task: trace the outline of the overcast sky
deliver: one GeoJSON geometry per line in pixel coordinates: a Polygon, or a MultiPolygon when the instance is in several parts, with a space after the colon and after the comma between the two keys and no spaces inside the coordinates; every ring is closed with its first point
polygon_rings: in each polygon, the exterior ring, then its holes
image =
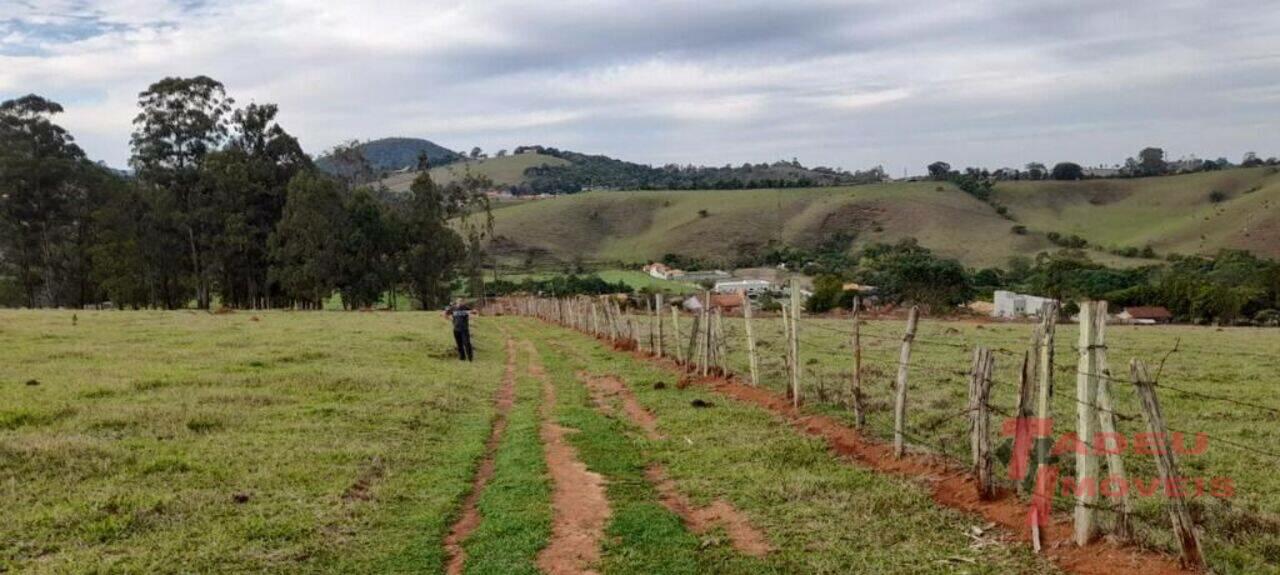
{"type": "Polygon", "coordinates": [[[61,119],[93,158],[124,166],[137,93],[164,76],[205,74],[222,81],[237,102],[279,103],[282,123],[314,155],[344,140],[399,136],[423,137],[455,150],[541,144],[650,163],[687,162],[712,165],[798,158],[804,163],[857,169],[882,164],[894,174],[922,172],[930,160],[993,167],[1071,160],[1090,165],[1119,163],[1145,145],[1162,145],[1171,158],[1189,155],[1238,159],[1246,151],[1280,156],[1280,2],[1270,1],[886,1],[487,1],[164,0],[0,0],[0,100],[32,92],[60,101],[68,110],[61,119]]]}

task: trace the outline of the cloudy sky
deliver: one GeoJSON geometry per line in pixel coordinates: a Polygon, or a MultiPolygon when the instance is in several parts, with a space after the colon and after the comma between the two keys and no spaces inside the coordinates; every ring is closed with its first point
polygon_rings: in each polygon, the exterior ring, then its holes
{"type": "Polygon", "coordinates": [[[993,167],[1072,160],[1089,165],[1120,162],[1145,145],[1161,145],[1172,158],[1280,154],[1280,2],[1220,0],[1199,2],[1086,0],[872,1],[492,1],[152,0],[0,0],[0,100],[32,92],[60,101],[68,110],[61,120],[93,157],[124,166],[137,93],[164,76],[205,74],[222,81],[237,102],[278,102],[282,123],[314,154],[344,140],[397,136],[424,137],[458,150],[478,145],[489,151],[536,143],[654,163],[724,164],[798,158],[804,163],[857,169],[882,164],[894,174],[919,173],[930,160],[993,167]]]}

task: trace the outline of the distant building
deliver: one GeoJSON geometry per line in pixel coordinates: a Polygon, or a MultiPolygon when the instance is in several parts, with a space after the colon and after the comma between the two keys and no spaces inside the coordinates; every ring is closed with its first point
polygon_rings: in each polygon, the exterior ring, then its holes
{"type": "MultiPolygon", "coordinates": [[[[718,309],[725,313],[730,314],[739,312],[743,308],[744,300],[740,293],[712,293],[709,298],[710,309],[714,310],[718,309]]],[[[685,299],[683,305],[686,310],[693,311],[699,311],[704,309],[703,296],[697,295],[685,299]]]]}
{"type": "Polygon", "coordinates": [[[681,276],[685,273],[681,270],[675,269],[659,262],[655,262],[644,266],[643,271],[647,274],[657,279],[671,280],[681,276]]]}
{"type": "Polygon", "coordinates": [[[704,281],[711,281],[713,282],[730,279],[732,278],[731,274],[722,270],[710,270],[706,271],[685,271],[680,277],[681,281],[696,283],[704,281]]]}
{"type": "Polygon", "coordinates": [[[1117,318],[1128,323],[1141,324],[1157,324],[1170,323],[1173,318],[1173,314],[1166,308],[1159,306],[1139,306],[1137,307],[1126,307],[1122,313],[1118,314],[1117,318]]]}
{"type": "Polygon", "coordinates": [[[748,295],[753,297],[765,294],[772,290],[773,284],[769,281],[761,279],[738,279],[715,282],[714,290],[716,293],[725,294],[735,294],[741,291],[745,291],[748,295]]]}
{"type": "Polygon", "coordinates": [[[1100,166],[1096,167],[1087,167],[1083,168],[1083,175],[1087,178],[1112,178],[1119,177],[1122,173],[1118,167],[1113,167],[1100,166]]]}
{"type": "Polygon", "coordinates": [[[849,291],[861,294],[865,294],[868,295],[876,293],[879,289],[874,286],[852,282],[847,282],[842,285],[842,291],[849,291]]]}
{"type": "Polygon", "coordinates": [[[993,317],[1010,319],[1035,316],[1039,317],[1046,303],[1057,303],[1053,299],[1030,295],[1020,294],[1003,290],[994,291],[994,308],[992,313],[993,317]]]}

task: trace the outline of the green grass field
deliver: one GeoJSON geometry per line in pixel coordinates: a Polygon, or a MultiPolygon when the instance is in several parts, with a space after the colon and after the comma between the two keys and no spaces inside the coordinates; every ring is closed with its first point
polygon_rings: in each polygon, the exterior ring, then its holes
{"type": "MultiPolygon", "coordinates": [[[[1245,328],[1109,326],[1106,336],[1110,371],[1122,380],[1111,383],[1117,411],[1134,419],[1119,421],[1119,432],[1129,437],[1146,432],[1135,390],[1127,383],[1129,359],[1139,358],[1154,366],[1164,362],[1160,382],[1182,391],[1161,388],[1158,395],[1169,427],[1186,433],[1186,445],[1193,445],[1195,433],[1209,433],[1208,449],[1202,454],[1183,457],[1181,464],[1184,477],[1231,478],[1235,492],[1230,498],[1202,497],[1192,501],[1192,510],[1204,533],[1204,545],[1216,573],[1280,573],[1280,477],[1273,472],[1280,457],[1252,452],[1247,447],[1280,454],[1280,404],[1274,392],[1280,383],[1280,330],[1245,328]],[[1196,392],[1275,409],[1268,410],[1199,397],[1196,392]]],[[[1010,414],[1015,407],[1022,351],[1029,349],[1032,325],[923,320],[913,349],[909,389],[908,430],[916,447],[963,461],[970,460],[966,417],[955,415],[966,409],[968,372],[974,345],[998,348],[992,404],[1010,414]]],[[[807,319],[801,327],[801,361],[804,368],[804,390],[811,409],[854,423],[848,408],[852,368],[851,320],[807,319]]],[[[869,433],[885,440],[892,440],[894,383],[904,320],[869,320],[863,327],[864,394],[867,398],[869,433]]],[[[1074,325],[1061,325],[1056,340],[1055,433],[1071,432],[1076,426],[1075,382],[1078,331],[1074,325]]],[[[761,355],[762,384],[781,393],[786,387],[784,338],[779,317],[758,318],[754,323],[761,355]]],[[[1136,498],[1136,514],[1143,544],[1171,553],[1175,551],[1161,497],[1136,498]]],[[[731,369],[745,376],[749,371],[742,319],[727,322],[731,369]]],[[[1144,479],[1158,477],[1152,457],[1127,450],[1124,463],[1130,475],[1144,479]]],[[[1004,477],[1009,454],[1005,445],[996,477],[1004,477]]],[[[1064,497],[1056,502],[1061,511],[1070,510],[1071,500],[1064,497]]],[[[1069,455],[1059,464],[1069,473],[1074,465],[1069,455]]],[[[1104,524],[1114,517],[1102,512],[1104,524]]]]}
{"type": "Polygon", "coordinates": [[[613,352],[579,334],[520,319],[476,319],[478,361],[467,365],[453,359],[448,324],[432,313],[313,313],[77,312],[5,312],[0,312],[0,451],[0,569],[23,573],[290,572],[440,572],[446,559],[443,542],[470,488],[496,410],[492,398],[503,380],[506,334],[516,344],[516,393],[488,485],[479,495],[480,524],[464,541],[466,573],[533,573],[553,534],[551,520],[564,510],[554,507],[539,428],[550,422],[562,426],[582,465],[603,478],[610,510],[596,566],[604,573],[791,573],[798,572],[967,573],[1054,572],[1025,548],[990,535],[977,545],[968,533],[978,520],[936,506],[919,486],[842,462],[819,440],[802,435],[758,408],[716,397],[703,388],[678,389],[673,373],[613,352]],[[662,500],[644,470],[658,463],[693,506],[718,501],[734,506],[774,548],[763,557],[738,553],[720,528],[693,532],[662,500]],[[619,376],[658,421],[660,440],[591,403],[582,374],[619,376]],[[552,386],[556,403],[543,406],[542,385],[552,386]],[[712,402],[713,408],[694,407],[694,398],[712,402]]]}
{"type": "Polygon", "coordinates": [[[1250,249],[1268,257],[1280,257],[1280,178],[1269,167],[1157,178],[1071,182],[1012,182],[998,184],[995,200],[1011,209],[1009,218],[947,183],[925,182],[788,190],[593,192],[512,206],[496,212],[496,229],[510,258],[521,259],[521,251],[535,250],[566,262],[575,260],[637,262],[650,261],[672,253],[730,262],[740,254],[761,250],[771,241],[811,246],[838,232],[856,235],[856,245],[912,238],[941,254],[975,267],[1003,266],[1012,255],[1034,256],[1039,251],[1056,249],[1045,233],[1079,234],[1100,247],[1090,255],[1106,264],[1128,266],[1151,262],[1108,254],[1105,249],[1152,246],[1160,253],[1212,253],[1223,247],[1250,249]],[[1214,190],[1226,192],[1227,200],[1213,204],[1208,195],[1214,190]],[[1025,235],[1012,233],[1014,225],[1025,225],[1031,232],[1025,235]]]}

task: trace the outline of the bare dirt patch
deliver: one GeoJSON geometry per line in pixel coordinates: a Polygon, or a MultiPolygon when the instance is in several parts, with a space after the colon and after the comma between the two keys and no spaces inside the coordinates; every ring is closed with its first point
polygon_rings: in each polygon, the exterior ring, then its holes
{"type": "MultiPolygon", "coordinates": [[[[661,503],[668,509],[679,516],[687,528],[697,534],[704,534],[719,526],[723,527],[735,549],[744,554],[758,557],[767,554],[772,548],[764,534],[755,528],[747,517],[727,501],[717,500],[707,507],[697,507],[678,488],[674,481],[667,477],[665,469],[659,465],[653,465],[646,469],[646,477],[659,493],[661,503]]],[[[614,375],[593,375],[580,371],[577,376],[589,389],[593,402],[600,411],[611,415],[616,413],[614,402],[619,402],[626,418],[645,431],[647,438],[655,440],[664,438],[657,430],[657,418],[639,403],[623,380],[614,375]]]]}
{"type": "Polygon", "coordinates": [[[593,402],[602,411],[610,414],[614,413],[614,400],[620,402],[622,410],[630,421],[644,430],[647,437],[655,440],[664,438],[657,428],[657,418],[637,401],[623,380],[613,375],[593,375],[581,372],[577,375],[590,391],[593,402]]]}
{"type": "Polygon", "coordinates": [[[603,476],[590,471],[578,458],[576,451],[566,440],[566,435],[576,431],[556,424],[553,419],[553,408],[556,400],[555,389],[539,360],[537,352],[529,341],[523,343],[530,356],[529,372],[543,383],[542,425],[540,434],[544,445],[546,460],[552,483],[553,526],[551,540],[538,556],[537,563],[543,572],[551,575],[590,574],[598,573],[593,569],[600,557],[600,546],[611,510],[606,496],[603,476]]]}
{"type": "Polygon", "coordinates": [[[735,550],[746,555],[757,557],[765,556],[772,548],[764,534],[754,527],[748,518],[727,501],[718,499],[708,506],[698,507],[691,502],[666,475],[665,469],[659,465],[652,465],[646,471],[646,477],[659,493],[661,503],[668,509],[679,516],[687,528],[698,534],[703,534],[721,525],[728,535],[735,550]]]}
{"type": "Polygon", "coordinates": [[[359,473],[356,480],[345,490],[342,497],[344,501],[367,501],[373,498],[372,491],[373,485],[385,475],[385,467],[380,457],[375,456],[370,461],[359,473]]]}
{"type": "Polygon", "coordinates": [[[454,523],[444,542],[447,557],[446,572],[450,575],[461,575],[465,561],[465,552],[461,543],[479,526],[481,519],[477,504],[495,470],[495,455],[507,425],[507,417],[515,398],[516,366],[514,343],[509,337],[506,341],[506,368],[502,384],[495,397],[496,412],[490,435],[486,442],[483,457],[473,480],[470,491],[463,502],[461,514],[454,523]]]}

